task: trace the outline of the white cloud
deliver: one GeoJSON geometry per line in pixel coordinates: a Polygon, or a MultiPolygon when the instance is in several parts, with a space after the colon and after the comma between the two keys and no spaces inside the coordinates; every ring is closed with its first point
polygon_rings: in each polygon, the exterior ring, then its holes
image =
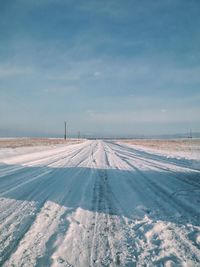
{"type": "Polygon", "coordinates": [[[0,65],[0,76],[1,78],[6,77],[12,76],[25,75],[29,75],[33,73],[33,70],[29,67],[16,66],[8,65],[0,65]]]}
{"type": "Polygon", "coordinates": [[[87,113],[89,121],[102,124],[106,123],[107,124],[114,125],[114,124],[118,125],[122,125],[126,124],[127,125],[137,123],[141,124],[142,123],[177,123],[188,122],[192,121],[199,122],[200,120],[199,116],[200,112],[200,108],[195,108],[191,109],[174,109],[167,112],[167,116],[162,113],[166,113],[166,109],[165,112],[161,112],[157,109],[153,110],[148,109],[139,111],[128,111],[104,112],[100,112],[92,110],[88,111],[87,113]]]}
{"type": "Polygon", "coordinates": [[[76,81],[80,80],[80,76],[78,74],[74,73],[67,73],[57,74],[51,73],[53,74],[48,74],[45,76],[48,80],[52,80],[67,81],[76,81]]]}
{"type": "Polygon", "coordinates": [[[101,76],[102,73],[98,71],[96,71],[95,73],[94,71],[94,76],[97,77],[101,76]]]}

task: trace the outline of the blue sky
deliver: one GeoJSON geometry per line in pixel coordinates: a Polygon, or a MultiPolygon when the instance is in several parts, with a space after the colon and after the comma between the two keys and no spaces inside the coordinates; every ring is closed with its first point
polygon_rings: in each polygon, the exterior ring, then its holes
{"type": "Polygon", "coordinates": [[[191,128],[195,131],[200,131],[200,15],[200,0],[128,0],[124,1],[120,0],[76,0],[2,0],[0,4],[0,135],[63,135],[63,122],[67,120],[70,132],[75,134],[80,130],[82,134],[99,135],[144,135],[187,132],[191,128]]]}

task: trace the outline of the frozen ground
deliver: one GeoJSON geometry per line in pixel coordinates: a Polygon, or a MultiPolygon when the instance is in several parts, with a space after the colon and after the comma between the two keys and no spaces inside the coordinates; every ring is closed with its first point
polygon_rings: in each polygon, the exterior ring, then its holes
{"type": "Polygon", "coordinates": [[[60,144],[67,144],[78,143],[82,141],[82,139],[74,139],[70,138],[66,140],[65,140],[62,138],[0,138],[0,148],[10,148],[27,147],[46,146],[52,146],[60,144]]]}
{"type": "Polygon", "coordinates": [[[198,166],[199,158],[180,157],[181,153],[169,156],[166,152],[150,150],[144,146],[140,147],[128,144],[99,141],[87,141],[80,144],[50,148],[46,147],[42,151],[28,150],[29,154],[21,147],[15,154],[9,153],[1,155],[0,166],[0,266],[48,266],[67,267],[132,266],[200,266],[200,172],[198,166]]]}
{"type": "Polygon", "coordinates": [[[138,150],[139,148],[147,150],[150,152],[156,153],[160,151],[163,154],[165,151],[165,155],[171,157],[175,157],[174,156],[178,157],[183,158],[183,157],[191,159],[200,159],[200,138],[194,138],[192,139],[188,138],[186,139],[175,139],[167,140],[157,139],[159,140],[153,139],[135,139],[123,141],[123,143],[127,143],[131,145],[136,145],[138,150]]]}

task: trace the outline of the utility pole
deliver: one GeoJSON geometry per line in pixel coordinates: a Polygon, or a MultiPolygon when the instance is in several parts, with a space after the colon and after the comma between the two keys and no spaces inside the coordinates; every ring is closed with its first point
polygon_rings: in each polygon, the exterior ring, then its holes
{"type": "Polygon", "coordinates": [[[65,123],[65,129],[64,127],[65,130],[64,137],[65,141],[67,136],[66,133],[67,123],[65,121],[64,125],[65,123]]]}
{"type": "Polygon", "coordinates": [[[190,129],[190,138],[192,138],[192,129],[190,129]]]}
{"type": "Polygon", "coordinates": [[[80,139],[80,131],[78,131],[78,139],[80,139]]]}

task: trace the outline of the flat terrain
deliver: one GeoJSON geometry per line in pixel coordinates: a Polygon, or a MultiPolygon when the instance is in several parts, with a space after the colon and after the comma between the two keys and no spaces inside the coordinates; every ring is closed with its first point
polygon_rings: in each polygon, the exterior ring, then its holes
{"type": "Polygon", "coordinates": [[[79,267],[124,266],[200,266],[200,173],[198,157],[192,158],[174,154],[168,155],[146,147],[129,144],[95,140],[71,145],[59,145],[53,148],[46,147],[39,151],[31,150],[27,151],[20,148],[13,153],[4,151],[4,156],[0,156],[0,266],[38,266],[79,267]]]}
{"type": "Polygon", "coordinates": [[[24,147],[43,146],[49,146],[61,144],[76,143],[78,143],[82,140],[76,139],[69,139],[65,140],[62,138],[0,138],[0,148],[13,148],[24,147]]]}
{"type": "Polygon", "coordinates": [[[157,139],[134,139],[123,141],[125,143],[135,145],[144,146],[148,148],[151,148],[159,150],[170,151],[177,151],[180,153],[179,154],[183,152],[190,152],[194,153],[196,152],[200,153],[200,139],[191,139],[187,138],[189,139],[175,139],[169,140],[161,139],[155,140],[157,139]]]}

